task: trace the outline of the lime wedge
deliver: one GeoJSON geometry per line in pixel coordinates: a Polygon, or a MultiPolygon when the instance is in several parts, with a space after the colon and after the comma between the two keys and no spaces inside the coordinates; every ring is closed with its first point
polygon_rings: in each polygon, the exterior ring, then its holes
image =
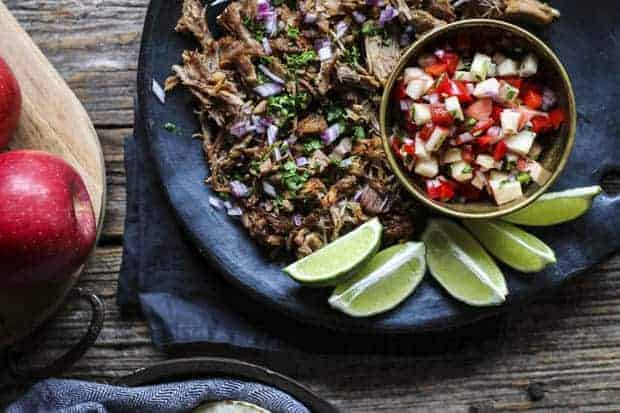
{"type": "Polygon", "coordinates": [[[599,186],[591,186],[544,194],[537,200],[525,208],[501,218],[502,220],[526,226],[550,226],[570,221],[577,218],[585,213],[591,207],[593,200],[603,189],[599,186]]]}
{"type": "Polygon", "coordinates": [[[427,249],[426,257],[428,266],[432,275],[453,297],[470,305],[477,306],[497,305],[503,303],[508,292],[503,274],[493,260],[475,238],[459,225],[446,219],[434,219],[430,220],[422,237],[427,249]]]}
{"type": "Polygon", "coordinates": [[[507,265],[519,271],[528,273],[542,271],[547,265],[556,263],[556,258],[553,250],[538,238],[516,226],[509,223],[497,220],[463,220],[464,224],[492,255],[507,265]]]}
{"type": "Polygon", "coordinates": [[[329,305],[353,317],[366,317],[387,311],[395,307],[408,297],[415,289],[422,279],[426,270],[425,255],[425,248],[423,243],[408,242],[403,244],[395,245],[380,252],[367,262],[353,278],[337,286],[329,299],[329,305]]]}
{"type": "Polygon", "coordinates": [[[284,269],[287,274],[300,283],[312,286],[318,286],[335,285],[347,278],[367,260],[377,252],[381,242],[383,226],[378,219],[374,218],[351,232],[318,250],[312,254],[297,261],[284,269]]]}

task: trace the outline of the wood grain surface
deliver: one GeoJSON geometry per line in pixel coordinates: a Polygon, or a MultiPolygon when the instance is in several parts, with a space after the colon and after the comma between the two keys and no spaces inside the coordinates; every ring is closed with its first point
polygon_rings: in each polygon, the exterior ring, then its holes
{"type": "MultiPolygon", "coordinates": [[[[620,254],[548,297],[535,302],[502,320],[501,334],[488,335],[443,353],[403,357],[389,356],[306,356],[291,360],[280,357],[228,351],[221,354],[270,366],[303,382],[347,412],[447,412],[502,411],[563,412],[568,411],[619,412],[620,406],[620,254]],[[531,401],[527,389],[533,383],[541,384],[545,394],[541,401],[531,401]]],[[[150,345],[148,329],[140,319],[120,315],[115,299],[118,271],[120,266],[125,196],[122,141],[131,131],[132,109],[141,26],[148,0],[4,0],[7,5],[68,82],[93,119],[104,148],[108,177],[108,210],[100,246],[79,285],[95,292],[105,300],[107,315],[103,331],[96,345],[66,376],[74,378],[109,381],[167,357],[150,345]]],[[[54,321],[42,350],[34,358],[35,365],[67,349],[86,328],[89,314],[86,309],[69,307],[54,321]]],[[[2,377],[4,369],[0,363],[0,408],[21,395],[27,387],[2,377]]],[[[617,192],[620,187],[618,175],[606,180],[607,191],[617,192]]]]}

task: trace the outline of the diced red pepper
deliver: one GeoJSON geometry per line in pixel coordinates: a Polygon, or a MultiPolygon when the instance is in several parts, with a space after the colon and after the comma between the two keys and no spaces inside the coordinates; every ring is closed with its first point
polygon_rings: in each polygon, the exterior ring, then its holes
{"type": "Polygon", "coordinates": [[[561,125],[564,121],[566,117],[565,113],[562,109],[558,108],[557,108],[549,112],[549,118],[550,122],[553,126],[554,129],[559,129],[561,125]]]}
{"type": "Polygon", "coordinates": [[[450,182],[442,182],[440,188],[439,187],[440,194],[440,198],[445,201],[449,200],[453,198],[455,194],[455,192],[454,188],[450,182]]]}
{"type": "Polygon", "coordinates": [[[406,83],[405,85],[404,81],[401,81],[396,84],[396,87],[394,88],[393,97],[394,99],[399,105],[401,100],[408,99],[408,95],[406,93],[406,83]]]}
{"type": "Polygon", "coordinates": [[[429,65],[425,68],[424,69],[425,72],[430,75],[435,77],[439,77],[442,74],[447,72],[448,70],[448,65],[444,63],[437,63],[429,65]]]}
{"type": "Polygon", "coordinates": [[[411,143],[406,143],[401,146],[401,151],[407,154],[407,155],[414,156],[415,154],[415,145],[411,143]]]}
{"type": "Polygon", "coordinates": [[[553,129],[553,125],[549,117],[543,116],[536,116],[531,119],[532,127],[533,132],[537,133],[537,134],[551,131],[553,129]]]}
{"type": "Polygon", "coordinates": [[[486,148],[490,146],[495,138],[491,136],[487,135],[482,135],[484,136],[481,136],[476,139],[476,143],[482,148],[486,148]]]}
{"type": "Polygon", "coordinates": [[[459,57],[457,54],[449,52],[445,52],[441,58],[440,57],[441,62],[445,64],[447,68],[447,70],[450,75],[454,75],[455,72],[458,66],[459,61],[459,57]]]}
{"type": "Polygon", "coordinates": [[[494,149],[493,156],[495,160],[495,161],[499,161],[504,157],[507,152],[508,148],[505,142],[502,140],[497,143],[494,149]]]}
{"type": "Polygon", "coordinates": [[[420,131],[419,136],[421,140],[427,141],[430,137],[434,129],[434,125],[431,123],[426,123],[420,131]]]}
{"type": "Polygon", "coordinates": [[[492,117],[487,119],[478,121],[474,127],[470,130],[470,132],[473,136],[477,136],[487,131],[490,127],[494,125],[495,122],[492,117]]]}
{"type": "Polygon", "coordinates": [[[512,86],[518,89],[521,89],[523,84],[523,79],[522,79],[518,77],[503,77],[502,79],[508,83],[512,86]]]}
{"type": "Polygon", "coordinates": [[[450,96],[455,96],[459,99],[460,103],[467,104],[473,102],[473,98],[469,92],[465,83],[457,80],[451,80],[448,76],[444,76],[437,86],[436,91],[440,93],[446,94],[450,96]]]}
{"type": "Polygon", "coordinates": [[[427,180],[426,183],[426,188],[427,196],[432,199],[437,199],[440,197],[441,193],[441,184],[437,185],[435,180],[427,180]]]}
{"type": "Polygon", "coordinates": [[[454,123],[454,118],[446,108],[442,105],[431,105],[431,115],[433,123],[439,125],[449,127],[454,123]]]}
{"type": "Polygon", "coordinates": [[[532,109],[539,109],[542,105],[542,94],[539,93],[531,89],[530,89],[525,92],[525,93],[523,97],[523,101],[525,105],[532,109]]]}
{"type": "Polygon", "coordinates": [[[501,118],[501,112],[503,111],[503,107],[502,107],[498,105],[493,105],[491,117],[496,123],[499,123],[501,118]]]}

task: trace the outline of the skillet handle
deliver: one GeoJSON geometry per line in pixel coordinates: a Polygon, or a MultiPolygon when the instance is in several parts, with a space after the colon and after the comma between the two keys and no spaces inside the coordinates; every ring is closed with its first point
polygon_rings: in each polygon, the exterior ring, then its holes
{"type": "Polygon", "coordinates": [[[99,297],[80,288],[76,288],[69,294],[69,299],[78,299],[87,301],[90,305],[92,314],[90,324],[88,330],[78,343],[73,346],[68,352],[44,367],[22,370],[19,367],[19,362],[23,360],[27,353],[34,351],[42,341],[42,329],[34,333],[22,341],[19,351],[16,349],[17,345],[10,348],[6,354],[7,358],[6,363],[9,373],[15,380],[32,381],[60,375],[71,367],[92,347],[99,335],[103,326],[105,312],[103,303],[99,297]]]}

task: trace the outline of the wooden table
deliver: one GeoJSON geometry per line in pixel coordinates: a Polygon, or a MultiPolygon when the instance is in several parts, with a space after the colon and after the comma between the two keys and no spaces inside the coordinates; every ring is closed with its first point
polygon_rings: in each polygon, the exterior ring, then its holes
{"type": "MultiPolygon", "coordinates": [[[[438,355],[409,357],[364,356],[360,357],[308,356],[291,362],[284,372],[303,382],[347,412],[440,411],[445,412],[488,411],[620,411],[620,254],[580,278],[552,296],[538,301],[510,316],[505,332],[498,337],[474,341],[463,348],[438,355]],[[542,383],[546,393],[543,400],[535,402],[528,397],[527,386],[532,382],[542,383]]],[[[103,234],[96,254],[82,278],[80,286],[95,292],[106,301],[107,314],[104,328],[95,346],[66,376],[105,382],[165,359],[166,355],[151,347],[148,329],[143,320],[122,318],[115,299],[120,264],[125,202],[125,174],[123,166],[123,139],[132,132],[133,104],[140,35],[148,0],[4,0],[7,5],[61,73],[89,111],[103,145],[108,171],[108,204],[103,234]]],[[[37,355],[35,362],[40,362],[67,349],[85,330],[89,315],[86,309],[66,308],[54,323],[43,352],[37,355]]],[[[23,393],[25,386],[0,382],[0,408],[23,393]]],[[[280,367],[281,361],[243,353],[228,352],[228,356],[280,367]]],[[[606,182],[609,190],[618,192],[620,179],[613,177],[606,182]]]]}

